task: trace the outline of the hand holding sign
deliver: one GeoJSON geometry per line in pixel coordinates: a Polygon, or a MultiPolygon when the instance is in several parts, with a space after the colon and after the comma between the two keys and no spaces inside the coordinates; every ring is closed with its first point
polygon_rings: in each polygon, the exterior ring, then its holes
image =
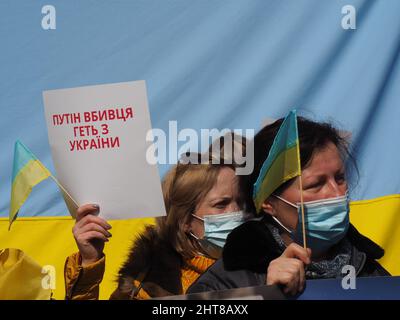
{"type": "Polygon", "coordinates": [[[87,204],[78,208],[77,212],[76,223],[73,229],[73,234],[82,258],[82,266],[85,266],[99,260],[103,255],[104,243],[109,241],[109,237],[112,236],[110,232],[111,226],[103,219],[95,215],[99,213],[99,206],[91,204],[87,204]]]}

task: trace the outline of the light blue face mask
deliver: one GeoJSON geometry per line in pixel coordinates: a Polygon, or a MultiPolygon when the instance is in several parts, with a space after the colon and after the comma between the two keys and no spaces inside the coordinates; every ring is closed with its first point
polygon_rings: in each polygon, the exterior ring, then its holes
{"type": "MultiPolygon", "coordinates": [[[[325,252],[334,245],[344,238],[349,227],[349,202],[347,194],[346,195],[338,197],[307,202],[304,202],[305,227],[307,247],[311,249],[314,256],[325,252]]],[[[287,228],[273,216],[274,220],[286,230],[294,241],[300,245],[303,245],[302,228],[302,221],[301,206],[299,203],[296,205],[278,196],[274,195],[275,197],[296,208],[298,212],[298,223],[295,231],[292,231],[287,228]]]]}
{"type": "Polygon", "coordinates": [[[196,215],[192,214],[196,218],[204,222],[204,236],[202,240],[205,240],[215,245],[220,248],[224,246],[228,235],[231,231],[240,225],[245,221],[243,211],[239,211],[235,212],[219,214],[206,215],[202,218],[196,215]]]}

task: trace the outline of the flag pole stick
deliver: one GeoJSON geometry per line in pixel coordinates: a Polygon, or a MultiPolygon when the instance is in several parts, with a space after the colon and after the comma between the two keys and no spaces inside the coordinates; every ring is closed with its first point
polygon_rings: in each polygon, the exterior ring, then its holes
{"type": "MultiPolygon", "coordinates": [[[[297,146],[296,144],[297,154],[297,161],[299,173],[299,182],[301,210],[302,224],[303,244],[304,249],[307,249],[306,239],[305,226],[304,202],[303,197],[303,191],[302,176],[301,163],[300,146],[300,142],[301,141],[297,140],[297,146]]],[[[297,116],[296,111],[294,111],[295,115],[295,127],[297,139],[299,139],[298,136],[297,116]]]]}
{"type": "Polygon", "coordinates": [[[37,160],[40,166],[47,172],[48,172],[49,176],[58,186],[72,201],[77,208],[79,208],[79,206],[72,196],[69,193],[59,182],[45,166],[32,154],[37,160]]]}
{"type": "Polygon", "coordinates": [[[303,241],[303,246],[305,250],[307,248],[306,241],[305,224],[304,206],[303,195],[302,177],[300,173],[299,180],[300,188],[301,206],[302,227],[303,241]]]}
{"type": "Polygon", "coordinates": [[[50,175],[50,176],[55,182],[64,193],[73,201],[77,208],[78,207],[80,206],[77,203],[64,187],[60,184],[58,180],[51,174],[50,175]]]}

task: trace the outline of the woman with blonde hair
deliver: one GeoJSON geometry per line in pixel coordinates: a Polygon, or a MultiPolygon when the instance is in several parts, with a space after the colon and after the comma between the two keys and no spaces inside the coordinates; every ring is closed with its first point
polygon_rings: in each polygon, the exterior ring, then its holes
{"type": "MultiPolygon", "coordinates": [[[[127,258],[119,271],[117,288],[109,299],[144,299],[172,295],[185,294],[190,285],[216,261],[219,257],[227,236],[231,230],[244,222],[244,217],[234,164],[225,164],[222,158],[220,164],[207,164],[179,163],[169,171],[162,182],[162,186],[167,215],[157,218],[154,226],[147,226],[144,232],[135,240],[127,258]]],[[[109,239],[111,226],[103,219],[95,215],[99,210],[98,206],[89,204],[81,206],[78,210],[76,223],[73,232],[79,251],[68,257],[65,265],[66,299],[98,299],[99,287],[105,269],[104,245],[109,239]]]]}

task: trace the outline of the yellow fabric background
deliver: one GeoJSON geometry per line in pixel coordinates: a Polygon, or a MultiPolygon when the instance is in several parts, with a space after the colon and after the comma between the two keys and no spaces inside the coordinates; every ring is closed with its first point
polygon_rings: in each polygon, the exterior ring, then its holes
{"type": "MultiPolygon", "coordinates": [[[[8,218],[0,218],[0,249],[7,248],[19,248],[41,265],[54,265],[56,269],[56,289],[54,293],[54,299],[64,299],[64,285],[63,270],[66,257],[77,250],[71,231],[74,223],[73,219],[69,217],[50,217],[48,218],[19,218],[14,224],[10,232],[8,232],[8,218]]],[[[392,195],[374,199],[351,202],[350,219],[360,232],[373,240],[383,247],[386,251],[385,257],[379,261],[392,275],[400,275],[400,195],[392,195]]],[[[100,290],[100,299],[108,299],[116,286],[115,280],[119,268],[127,255],[127,251],[135,237],[142,231],[145,224],[151,224],[155,221],[150,218],[146,219],[114,220],[109,222],[112,226],[112,237],[105,247],[106,261],[106,272],[100,290]]]]}
{"type": "MultiPolygon", "coordinates": [[[[73,238],[72,231],[74,220],[69,217],[44,217],[40,218],[19,218],[14,222],[10,232],[7,231],[8,227],[8,218],[0,218],[0,249],[9,248],[17,248],[22,250],[42,266],[47,265],[53,265],[56,270],[56,288],[54,292],[53,298],[58,299],[64,299],[65,291],[63,271],[66,257],[77,251],[77,247],[73,238]]],[[[111,231],[112,235],[110,242],[105,244],[106,265],[106,269],[103,281],[100,290],[100,299],[108,299],[113,290],[117,287],[115,281],[119,269],[125,258],[134,238],[141,232],[146,224],[154,224],[154,218],[143,219],[115,220],[108,221],[112,227],[111,231]]]]}
{"type": "Polygon", "coordinates": [[[385,249],[385,256],[378,261],[393,275],[400,276],[400,194],[396,195],[390,195],[374,199],[357,201],[351,203],[350,216],[350,221],[355,225],[359,232],[367,236],[385,249]]]}
{"type": "Polygon", "coordinates": [[[44,278],[46,277],[47,273],[43,274],[42,271],[42,267],[35,261],[19,249],[8,248],[0,250],[0,300],[49,300],[51,297],[51,290],[44,278]],[[42,285],[44,281],[45,286],[42,285]]]}

